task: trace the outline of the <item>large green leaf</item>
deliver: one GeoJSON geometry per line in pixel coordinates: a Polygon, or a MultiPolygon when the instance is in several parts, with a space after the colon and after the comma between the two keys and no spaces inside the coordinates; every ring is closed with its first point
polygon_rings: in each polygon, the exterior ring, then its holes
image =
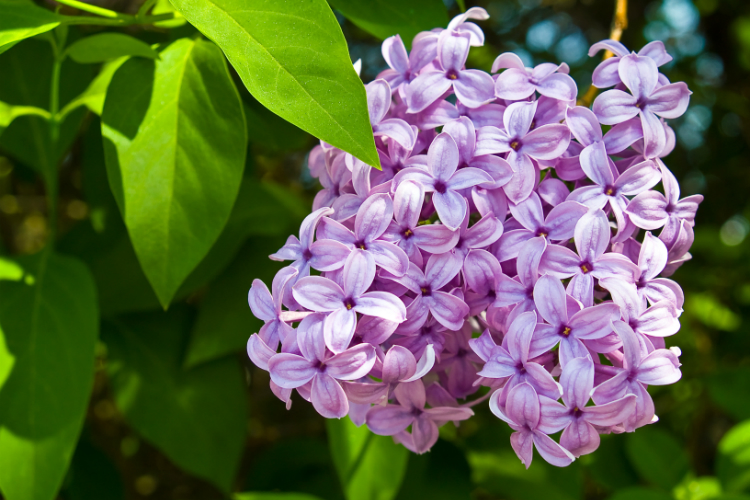
{"type": "Polygon", "coordinates": [[[27,115],[34,115],[41,116],[45,118],[49,118],[49,112],[32,106],[12,106],[0,101],[0,136],[3,132],[17,117],[27,115]]]}
{"type": "Polygon", "coordinates": [[[66,51],[67,55],[76,62],[84,64],[89,63],[98,63],[126,56],[136,56],[154,59],[158,58],[158,53],[144,42],[133,37],[119,33],[101,33],[80,39],[69,46],[66,51]]]}
{"type": "Polygon", "coordinates": [[[248,89],[259,102],[285,119],[323,140],[352,154],[366,163],[379,167],[380,163],[375,147],[367,107],[364,86],[352,66],[345,39],[334,16],[325,0],[290,1],[286,0],[255,0],[250,3],[244,0],[171,0],[173,4],[188,21],[220,46],[248,89]]]}
{"type": "Polygon", "coordinates": [[[39,7],[30,0],[0,0],[0,53],[4,52],[20,41],[51,30],[60,24],[62,17],[48,10],[39,7]]]}
{"type": "Polygon", "coordinates": [[[225,358],[187,371],[182,369],[182,355],[193,314],[183,306],[175,306],[168,312],[158,312],[135,315],[104,323],[103,337],[108,349],[107,369],[117,405],[129,423],[147,439],[156,445],[177,465],[199,476],[210,480],[227,492],[230,487],[242,453],[246,424],[245,388],[241,368],[235,358],[225,358]]]}
{"type": "Polygon", "coordinates": [[[392,500],[399,491],[407,466],[409,452],[402,446],[394,443],[391,437],[374,435],[364,426],[358,427],[347,418],[337,420],[333,419],[326,420],[331,454],[346,496],[350,500],[392,500]]]}
{"type": "Polygon", "coordinates": [[[422,31],[429,31],[436,27],[445,27],[448,22],[447,12],[443,0],[330,0],[332,5],[357,26],[381,39],[397,34],[401,36],[404,42],[410,46],[413,36],[422,31]]]}
{"type": "Polygon", "coordinates": [[[0,321],[9,353],[15,358],[14,365],[0,392],[0,486],[6,500],[53,500],[60,486],[80,433],[93,380],[94,354],[99,324],[95,289],[87,268],[77,260],[47,252],[18,261],[26,273],[25,279],[16,282],[0,281],[0,321]]]}
{"type": "Polygon", "coordinates": [[[99,73],[84,91],[78,96],[70,102],[60,111],[60,115],[64,117],[72,111],[81,106],[85,106],[94,113],[101,116],[109,83],[117,70],[127,59],[127,57],[123,57],[110,61],[103,65],[99,73]]]}
{"type": "Polygon", "coordinates": [[[731,493],[750,492],[750,420],[746,420],[732,428],[721,440],[718,447],[717,474],[727,492],[731,493]]]}
{"type": "Polygon", "coordinates": [[[626,450],[629,460],[641,477],[650,483],[669,491],[682,481],[685,476],[689,471],[689,463],[688,458],[679,441],[660,428],[649,426],[627,435],[626,450]]]}
{"type": "Polygon", "coordinates": [[[199,40],[180,39],[162,51],[158,62],[142,59],[130,59],[118,69],[109,86],[102,116],[102,129],[109,180],[141,265],[163,306],[167,307],[180,285],[211,248],[228,219],[239,188],[246,155],[246,127],[239,94],[230,77],[221,51],[211,43],[199,40]]]}

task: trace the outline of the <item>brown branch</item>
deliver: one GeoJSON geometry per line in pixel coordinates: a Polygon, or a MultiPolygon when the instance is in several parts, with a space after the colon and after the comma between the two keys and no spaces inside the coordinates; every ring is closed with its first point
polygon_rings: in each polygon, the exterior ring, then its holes
{"type": "MultiPolygon", "coordinates": [[[[624,30],[628,27],[627,10],[627,0],[615,0],[616,2],[614,15],[609,39],[620,41],[624,30]]],[[[598,93],[599,89],[592,84],[582,98],[578,99],[578,105],[589,107],[598,93]]],[[[608,50],[604,52],[603,61],[615,55],[608,50]]]]}

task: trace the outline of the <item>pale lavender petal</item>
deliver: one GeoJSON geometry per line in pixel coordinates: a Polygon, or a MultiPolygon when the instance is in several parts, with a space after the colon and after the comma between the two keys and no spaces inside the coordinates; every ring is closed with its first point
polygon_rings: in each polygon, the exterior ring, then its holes
{"type": "Polygon", "coordinates": [[[657,337],[663,337],[672,335],[678,332],[680,327],[677,310],[675,304],[668,300],[664,300],[655,304],[644,312],[638,319],[638,324],[637,328],[638,332],[647,335],[657,337]]]}
{"type": "Polygon", "coordinates": [[[565,467],[571,464],[576,458],[566,449],[544,433],[537,431],[533,432],[533,433],[533,441],[537,450],[544,460],[553,465],[559,467],[565,467]]]}
{"type": "Polygon", "coordinates": [[[532,102],[520,102],[514,103],[507,107],[503,116],[503,121],[506,132],[511,137],[518,139],[522,138],[527,135],[532,123],[537,107],[537,101],[532,102]]]}
{"type": "Polygon", "coordinates": [[[511,204],[509,208],[511,213],[515,219],[523,225],[529,231],[535,232],[544,226],[544,215],[541,202],[537,194],[533,192],[528,198],[517,204],[511,204]]]}
{"type": "Polygon", "coordinates": [[[492,179],[493,183],[486,183],[481,186],[491,188],[496,188],[501,187],[508,183],[513,175],[513,171],[511,165],[503,158],[492,155],[476,156],[471,162],[469,166],[477,168],[489,174],[492,179]]]}
{"type": "Polygon", "coordinates": [[[503,187],[504,191],[509,199],[515,203],[519,203],[528,198],[539,180],[539,170],[535,168],[529,156],[511,151],[508,157],[509,164],[513,170],[513,174],[510,180],[503,187]]]}
{"type": "Polygon", "coordinates": [[[441,133],[434,139],[429,148],[428,153],[428,163],[430,171],[435,179],[447,182],[456,171],[459,163],[459,151],[455,141],[448,133],[441,133]]]}
{"type": "Polygon", "coordinates": [[[436,101],[441,98],[446,91],[451,88],[452,81],[448,79],[443,71],[433,71],[421,74],[406,87],[405,95],[409,113],[417,113],[423,110],[436,101]]]}
{"type": "Polygon", "coordinates": [[[391,104],[391,89],[389,85],[385,80],[380,79],[373,81],[366,85],[367,99],[371,124],[378,124],[386,116],[391,104]]]}
{"type": "Polygon", "coordinates": [[[423,297],[422,300],[428,303],[431,313],[439,323],[448,328],[455,331],[460,329],[463,325],[464,319],[469,313],[469,308],[463,300],[449,293],[440,291],[433,291],[431,295],[423,297]]]}
{"type": "Polygon", "coordinates": [[[612,185],[614,178],[612,171],[609,166],[609,160],[605,146],[603,142],[598,142],[585,148],[580,155],[580,162],[582,170],[585,172],[586,176],[600,186],[605,187],[612,185]]]}
{"type": "Polygon", "coordinates": [[[607,380],[594,388],[590,396],[597,405],[602,405],[622,398],[627,395],[628,387],[628,379],[629,373],[625,370],[619,372],[613,377],[607,380]]]}
{"type": "Polygon", "coordinates": [[[532,462],[533,456],[533,450],[534,436],[532,432],[524,429],[513,433],[510,438],[512,448],[524,466],[528,469],[532,462]]]}
{"type": "Polygon", "coordinates": [[[412,376],[401,381],[408,383],[415,381],[424,377],[434,366],[436,358],[435,350],[432,344],[428,344],[425,348],[424,352],[418,361],[414,372],[412,376]]]}
{"type": "Polygon", "coordinates": [[[407,149],[413,149],[416,139],[416,134],[411,126],[404,120],[396,118],[392,118],[383,120],[373,126],[373,132],[374,136],[384,135],[392,139],[407,149]]]}
{"type": "Polygon", "coordinates": [[[588,52],[589,57],[593,57],[596,53],[602,50],[607,50],[620,57],[627,56],[630,52],[621,42],[615,40],[607,39],[595,43],[591,46],[588,52]]]}
{"type": "Polygon", "coordinates": [[[569,278],[579,271],[580,258],[571,250],[565,247],[558,245],[549,245],[546,250],[540,263],[539,271],[561,279],[569,278]]]}
{"type": "Polygon", "coordinates": [[[632,92],[633,96],[636,100],[644,100],[649,98],[656,87],[658,78],[658,69],[656,64],[651,58],[630,54],[621,58],[619,63],[618,72],[621,80],[628,88],[632,92]]]}
{"type": "Polygon", "coordinates": [[[463,67],[469,52],[471,35],[449,30],[445,30],[440,35],[438,41],[438,58],[444,70],[459,72],[463,67]]]}
{"type": "Polygon", "coordinates": [[[442,131],[449,134],[455,141],[459,151],[460,164],[468,164],[471,160],[473,156],[476,143],[476,135],[475,128],[471,120],[467,116],[463,116],[446,124],[442,131]]]}
{"type": "Polygon", "coordinates": [[[374,406],[368,413],[366,419],[366,423],[369,429],[375,434],[388,436],[397,434],[405,429],[412,424],[414,417],[411,413],[411,409],[396,405],[389,405],[384,407],[380,406],[374,406]]]}
{"type": "Polygon", "coordinates": [[[517,68],[515,69],[525,70],[524,64],[521,58],[517,54],[510,52],[505,52],[498,56],[494,61],[491,70],[492,73],[495,73],[504,68],[517,68]]]}
{"type": "Polygon", "coordinates": [[[650,189],[657,184],[661,179],[661,174],[652,161],[644,161],[629,168],[615,181],[615,185],[623,195],[629,196],[636,195],[645,190],[650,189]]]}
{"type": "Polygon", "coordinates": [[[410,180],[400,182],[396,189],[393,202],[394,216],[395,220],[409,228],[413,228],[417,226],[425,195],[424,189],[420,183],[410,180]]]}
{"type": "Polygon", "coordinates": [[[345,392],[338,382],[332,377],[326,373],[319,373],[313,379],[311,395],[311,399],[313,406],[317,412],[326,418],[343,418],[349,411],[349,404],[345,392]]]}
{"type": "Polygon", "coordinates": [[[570,452],[575,457],[591,453],[597,449],[600,443],[600,438],[596,429],[588,422],[582,419],[578,419],[565,429],[560,438],[560,445],[570,452]]]}
{"type": "MultiPolygon", "coordinates": [[[[315,360],[322,361],[325,359],[328,340],[325,336],[324,327],[326,316],[324,313],[314,313],[304,318],[299,324],[297,330],[297,341],[298,347],[303,356],[311,362],[315,360]]],[[[348,343],[340,350],[345,350],[348,346],[348,343]]],[[[335,352],[341,352],[337,350],[335,352]]]]}
{"type": "Polygon", "coordinates": [[[526,242],[535,236],[534,232],[524,229],[505,232],[498,241],[494,251],[495,255],[500,263],[517,257],[520,250],[526,242]]]}
{"type": "Polygon", "coordinates": [[[383,383],[347,382],[343,382],[342,386],[351,404],[368,404],[375,403],[384,402],[388,395],[389,385],[383,383]]]}
{"type": "Polygon", "coordinates": [[[663,270],[667,263],[668,259],[668,251],[665,244],[660,240],[649,232],[647,232],[644,237],[639,256],[638,265],[641,271],[641,278],[647,280],[653,280],[663,270]]]}
{"type": "Polygon", "coordinates": [[[560,379],[560,383],[563,389],[563,400],[566,406],[571,409],[576,408],[583,410],[589,400],[594,384],[594,367],[592,359],[588,357],[580,357],[569,360],[562,372],[560,379]]]}
{"type": "Polygon", "coordinates": [[[494,181],[490,174],[478,168],[470,167],[466,167],[455,172],[447,183],[447,188],[451,190],[462,190],[481,184],[488,183],[492,184],[494,181]]]}
{"type": "Polygon", "coordinates": [[[658,67],[670,62],[673,58],[667,52],[663,42],[658,39],[647,44],[638,51],[638,55],[648,57],[654,60],[658,67]]]}
{"type": "Polygon", "coordinates": [[[442,223],[450,229],[455,230],[459,228],[468,211],[468,205],[466,200],[462,195],[455,191],[451,190],[447,190],[442,193],[438,192],[433,193],[432,198],[435,208],[442,223]]]}
{"type": "Polygon", "coordinates": [[[355,333],[356,323],[357,317],[355,311],[343,307],[332,312],[326,317],[323,330],[325,340],[325,344],[332,352],[337,353],[343,352],[348,348],[355,333]]]}
{"type": "Polygon", "coordinates": [[[430,419],[423,415],[414,420],[412,427],[412,436],[414,444],[414,451],[418,454],[426,453],[438,440],[439,434],[437,425],[430,419]]]}
{"type": "Polygon", "coordinates": [[[592,81],[593,85],[599,88],[605,88],[614,86],[620,83],[620,79],[618,70],[620,57],[612,57],[599,64],[595,69],[592,75],[592,81]]]}
{"type": "Polygon", "coordinates": [[[490,154],[503,153],[511,150],[510,144],[511,138],[502,130],[494,126],[483,126],[477,130],[477,139],[475,153],[476,156],[482,156],[490,154]]]}
{"type": "Polygon", "coordinates": [[[591,210],[580,218],[575,228],[574,235],[576,248],[582,260],[590,264],[592,264],[605,252],[610,240],[610,228],[608,218],[602,210],[601,209],[591,210]]]}
{"type": "Polygon", "coordinates": [[[537,392],[552,399],[557,399],[561,397],[562,393],[562,389],[552,376],[543,366],[533,362],[529,362],[524,365],[526,372],[526,380],[533,385],[537,392]]]}
{"type": "Polygon", "coordinates": [[[554,348],[560,342],[560,330],[559,326],[554,326],[541,323],[536,325],[530,346],[529,357],[532,359],[542,355],[554,348]]]}
{"type": "Polygon", "coordinates": [[[368,252],[358,249],[351,252],[346,261],[343,274],[344,288],[344,292],[349,298],[361,296],[370,286],[374,279],[376,270],[375,261],[372,255],[368,252]]]}
{"type": "Polygon", "coordinates": [[[470,289],[480,294],[487,294],[490,290],[494,291],[495,285],[502,272],[500,265],[496,258],[490,253],[484,250],[475,250],[469,251],[464,261],[464,265],[463,269],[467,284],[470,289]]]}
{"type": "Polygon", "coordinates": [[[388,194],[381,193],[372,195],[363,203],[358,212],[355,222],[355,233],[358,239],[363,240],[374,240],[384,233],[393,217],[393,202],[388,194]]]}
{"type": "Polygon", "coordinates": [[[592,307],[587,307],[576,313],[570,319],[571,335],[581,339],[598,339],[604,337],[612,332],[611,326],[611,322],[619,320],[621,313],[618,305],[610,302],[605,302],[592,307]]]}
{"type": "Polygon", "coordinates": [[[533,287],[538,277],[538,270],[540,261],[547,246],[547,242],[544,237],[539,236],[529,240],[521,249],[519,255],[517,262],[517,270],[520,281],[527,287],[533,287]]]}
{"type": "Polygon", "coordinates": [[[588,108],[581,106],[577,106],[566,109],[566,124],[575,138],[584,146],[588,146],[594,143],[602,140],[602,134],[601,127],[594,113],[588,108]]]}
{"type": "Polygon", "coordinates": [[[381,46],[381,52],[387,64],[392,68],[402,74],[409,71],[409,61],[406,49],[400,35],[394,35],[384,40],[381,46]]]}
{"type": "Polygon", "coordinates": [[[669,279],[663,278],[658,278],[650,281],[643,290],[643,292],[649,301],[653,304],[665,300],[672,302],[676,307],[678,311],[681,311],[684,304],[684,294],[680,286],[675,282],[669,279]]]}
{"type": "Polygon", "coordinates": [[[507,352],[504,348],[497,348],[492,351],[492,356],[484,365],[478,375],[484,377],[498,379],[508,377],[514,375],[517,371],[516,365],[517,363],[507,352]]]}
{"type": "Polygon", "coordinates": [[[429,171],[419,167],[408,167],[399,172],[394,178],[392,184],[393,188],[397,189],[401,182],[411,180],[421,184],[425,191],[428,192],[434,191],[434,179],[429,171]]]}
{"type": "Polygon", "coordinates": [[[333,210],[329,208],[321,208],[308,215],[303,221],[300,227],[300,243],[303,248],[309,248],[312,243],[316,228],[318,224],[324,217],[329,216],[333,213],[333,210]]]}
{"type": "Polygon", "coordinates": [[[548,237],[552,240],[564,240],[572,237],[576,228],[577,222],[586,214],[588,210],[586,206],[575,201],[566,201],[552,208],[545,221],[544,227],[547,231],[548,237]]]}
{"type": "Polygon", "coordinates": [[[400,323],[406,320],[406,310],[402,300],[389,292],[374,291],[366,293],[357,299],[353,310],[365,315],[379,317],[391,321],[400,323]]]}
{"type": "Polygon", "coordinates": [[[643,360],[638,369],[637,379],[641,382],[650,385],[666,385],[674,383],[681,378],[681,373],[679,369],[680,364],[677,354],[671,349],[659,349],[654,351],[643,360]]]}
{"type": "Polygon", "coordinates": [[[625,368],[633,369],[637,369],[641,363],[642,356],[641,351],[641,347],[637,335],[629,325],[622,321],[616,321],[611,323],[615,332],[619,337],[623,344],[625,368]]]}
{"type": "Polygon", "coordinates": [[[666,146],[667,142],[667,137],[665,128],[658,116],[651,111],[649,107],[641,112],[641,124],[643,132],[643,154],[645,158],[654,158],[660,155],[666,146]]]}
{"type": "Polygon", "coordinates": [[[505,407],[505,413],[511,421],[520,426],[530,429],[536,429],[539,423],[541,414],[539,399],[537,394],[531,384],[523,382],[517,385],[509,391],[505,407]]]}
{"type": "Polygon", "coordinates": [[[264,370],[268,371],[268,361],[277,353],[267,345],[256,332],[249,337],[246,348],[250,360],[258,367],[264,370]]]}
{"type": "Polygon", "coordinates": [[[603,137],[603,141],[609,154],[615,154],[624,150],[643,137],[643,128],[639,117],[634,117],[612,127],[603,137]]]}
{"type": "Polygon", "coordinates": [[[263,281],[255,279],[248,293],[248,303],[254,316],[263,321],[270,321],[276,319],[277,314],[272,295],[263,281]]]}
{"type": "Polygon", "coordinates": [[[397,276],[402,276],[407,272],[409,265],[408,257],[404,251],[396,245],[388,242],[378,240],[367,243],[367,251],[372,254],[377,265],[391,273],[397,276]]]}
{"type": "Polygon", "coordinates": [[[301,386],[312,380],[318,371],[311,362],[301,356],[287,353],[281,353],[275,355],[268,360],[268,366],[271,377],[274,383],[283,388],[296,388],[301,386]]]}
{"type": "Polygon", "coordinates": [[[622,398],[606,404],[581,408],[584,413],[584,419],[594,425],[605,427],[621,424],[635,411],[636,397],[633,393],[622,398]]]}
{"type": "Polygon", "coordinates": [[[466,420],[475,414],[470,408],[462,407],[438,407],[436,408],[425,409],[424,412],[430,419],[442,421],[459,421],[466,420]]]}
{"type": "Polygon", "coordinates": [[[495,83],[490,75],[480,70],[462,70],[459,74],[457,79],[453,81],[453,88],[456,95],[462,104],[470,108],[477,108],[495,99],[495,83]]]}
{"type": "Polygon", "coordinates": [[[576,201],[585,205],[590,208],[597,209],[603,208],[607,203],[609,199],[607,195],[604,194],[604,188],[599,186],[584,186],[573,191],[568,198],[568,200],[576,201]]]}
{"type": "Polygon", "coordinates": [[[302,257],[303,253],[302,247],[300,242],[296,236],[290,234],[284,246],[275,253],[270,255],[269,258],[275,261],[296,260],[302,257]]]}
{"type": "Polygon", "coordinates": [[[293,286],[293,293],[295,300],[308,309],[318,312],[326,312],[335,310],[343,307],[343,301],[345,297],[344,292],[337,284],[329,279],[318,276],[309,276],[301,279],[293,286]]]}
{"type": "Polygon", "coordinates": [[[353,245],[357,239],[353,232],[342,224],[329,218],[323,218],[320,222],[320,224],[317,229],[317,236],[318,240],[327,239],[335,240],[347,245],[353,245]]]}
{"type": "Polygon", "coordinates": [[[568,321],[566,306],[565,289],[560,280],[551,276],[545,275],[539,279],[534,287],[534,299],[537,309],[542,317],[552,326],[558,326],[565,325],[568,321]]]}
{"type": "Polygon", "coordinates": [[[654,91],[650,96],[648,103],[648,109],[654,113],[666,119],[675,119],[683,115],[687,109],[692,92],[688,88],[684,82],[680,82],[663,86],[654,91]]]}
{"type": "Polygon", "coordinates": [[[419,381],[400,383],[393,392],[398,402],[403,406],[411,409],[415,409],[423,410],[426,403],[426,394],[423,382],[420,379],[419,381]]]}
{"type": "MultiPolygon", "coordinates": [[[[530,78],[523,67],[519,68],[512,67],[500,74],[495,82],[494,89],[495,94],[498,98],[516,101],[524,99],[532,95],[535,90],[535,86],[531,83],[530,78]]],[[[493,67],[493,73],[497,70],[493,67]]]]}
{"type": "Polygon", "coordinates": [[[325,373],[339,380],[356,380],[361,378],[368,374],[374,365],[376,360],[375,348],[369,344],[360,344],[341,353],[337,354],[325,361],[326,370],[325,373]]]}
{"type": "Polygon", "coordinates": [[[321,239],[310,245],[310,252],[312,256],[309,261],[311,267],[320,271],[333,271],[342,267],[351,251],[351,249],[339,241],[328,239],[321,239]]]}
{"type": "Polygon", "coordinates": [[[575,81],[569,75],[565,74],[555,73],[544,78],[536,87],[537,91],[544,96],[563,101],[571,101],[576,98],[578,91],[575,81]]]}
{"type": "Polygon", "coordinates": [[[666,211],[667,205],[667,201],[663,194],[656,191],[648,190],[639,194],[631,200],[627,207],[626,212],[634,224],[642,229],[653,230],[663,227],[667,222],[669,215],[666,211]]]}
{"type": "Polygon", "coordinates": [[[632,118],[639,114],[639,108],[636,108],[637,98],[621,90],[613,89],[600,94],[595,100],[592,109],[601,123],[607,125],[616,125],[632,118]]]}
{"type": "Polygon", "coordinates": [[[460,237],[460,233],[441,224],[431,224],[414,227],[412,239],[416,246],[430,253],[439,254],[447,252],[454,248],[460,237]]]}
{"type": "Polygon", "coordinates": [[[386,354],[383,361],[382,378],[383,382],[393,383],[410,378],[416,373],[416,360],[411,352],[407,349],[401,346],[396,345],[391,347],[386,354]]]}
{"type": "Polygon", "coordinates": [[[637,266],[628,258],[621,254],[607,253],[598,258],[591,273],[596,279],[618,278],[622,279],[629,283],[635,283],[639,273],[637,266]]]}
{"type": "Polygon", "coordinates": [[[643,302],[638,296],[636,288],[634,285],[623,280],[615,278],[606,278],[599,281],[600,286],[609,291],[612,296],[614,302],[620,306],[623,318],[626,322],[637,319],[641,312],[643,306],[643,302]]]}
{"type": "Polygon", "coordinates": [[[503,343],[513,359],[521,362],[525,364],[528,358],[529,350],[531,342],[537,322],[537,315],[533,312],[526,312],[519,315],[510,326],[506,335],[503,343]]]}

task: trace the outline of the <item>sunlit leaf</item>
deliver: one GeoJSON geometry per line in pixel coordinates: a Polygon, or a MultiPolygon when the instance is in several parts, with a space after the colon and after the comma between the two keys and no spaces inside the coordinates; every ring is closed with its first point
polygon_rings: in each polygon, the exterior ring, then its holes
{"type": "MultiPolygon", "coordinates": [[[[52,500],[61,484],[80,433],[93,381],[94,353],[99,324],[94,284],[86,267],[75,259],[46,252],[18,261],[29,277],[20,281],[0,281],[0,322],[9,354],[16,359],[0,393],[0,487],[7,500],[52,500]]],[[[7,365],[7,361],[0,360],[0,365],[7,365]]]]}
{"type": "Polygon", "coordinates": [[[144,42],[133,37],[119,33],[102,33],[80,39],[69,46],[66,51],[67,55],[75,61],[82,64],[103,62],[126,56],[144,57],[151,59],[157,59],[159,54],[144,42]]]}
{"type": "Polygon", "coordinates": [[[246,128],[239,95],[230,78],[225,61],[218,48],[206,41],[182,39],[172,44],[160,53],[160,60],[130,59],[117,70],[109,87],[102,117],[102,128],[109,179],[140,263],[163,306],[167,306],[184,280],[205,256],[220,234],[229,217],[240,184],[246,153],[246,128]]]}
{"type": "Polygon", "coordinates": [[[225,491],[229,489],[239,462],[244,440],[246,415],[245,392],[241,369],[236,359],[226,358],[189,370],[182,370],[182,355],[192,315],[185,307],[176,306],[168,312],[157,312],[129,316],[104,324],[103,337],[108,349],[108,372],[116,403],[129,423],[143,436],[162,450],[175,464],[196,475],[210,480],[225,491]]]}
{"type": "Polygon", "coordinates": [[[394,443],[391,437],[374,435],[366,426],[356,427],[348,417],[338,420],[332,419],[326,420],[331,454],[346,496],[348,500],[389,500],[395,498],[405,474],[409,456],[409,452],[402,446],[394,443]],[[382,478],[389,478],[385,482],[382,478]]]}
{"type": "Polygon", "coordinates": [[[405,44],[410,45],[414,36],[421,31],[429,31],[434,28],[447,26],[448,20],[445,4],[440,0],[331,0],[331,4],[346,17],[359,27],[381,39],[383,39],[399,33],[405,44]]]}
{"type": "Polygon", "coordinates": [[[735,493],[750,492],[750,420],[746,420],[732,428],[724,436],[720,442],[718,447],[717,474],[727,492],[735,493]]]}
{"type": "Polygon", "coordinates": [[[62,17],[48,10],[39,7],[30,0],[0,0],[0,53],[4,52],[20,41],[51,30],[60,24],[62,17]]]}
{"type": "Polygon", "coordinates": [[[321,139],[354,155],[366,163],[380,167],[379,158],[376,151],[368,114],[364,86],[353,68],[345,40],[336,19],[325,0],[288,3],[275,0],[255,0],[250,7],[244,0],[171,0],[173,4],[188,21],[220,46],[250,92],[262,104],[285,119],[321,139]]]}

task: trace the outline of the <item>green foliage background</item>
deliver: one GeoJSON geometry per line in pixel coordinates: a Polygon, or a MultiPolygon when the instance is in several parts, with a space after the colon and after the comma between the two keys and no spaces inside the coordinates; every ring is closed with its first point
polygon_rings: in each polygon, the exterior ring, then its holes
{"type": "MultiPolygon", "coordinates": [[[[318,187],[305,168],[305,156],[318,136],[374,164],[374,150],[361,84],[349,63],[361,57],[365,82],[385,68],[378,41],[397,32],[408,42],[416,32],[445,24],[465,6],[448,0],[331,0],[332,12],[324,0],[161,0],[153,1],[107,0],[94,6],[0,0],[0,494],[8,500],[236,499],[240,500],[563,499],[665,500],[750,499],[750,201],[750,6],[743,0],[631,0],[624,44],[635,49],[652,39],[663,39],[677,60],[663,69],[672,81],[685,80],[694,92],[688,114],[673,123],[679,143],[667,163],[681,181],[683,195],[702,193],[707,197],[698,214],[692,260],[675,274],[687,297],[681,332],[670,340],[681,347],[684,378],[673,386],[652,389],[660,422],[632,434],[603,437],[600,450],[560,470],[538,459],[525,471],[508,444],[509,429],[485,408],[458,428],[446,425],[434,450],[419,457],[344,420],[326,422],[300,399],[287,411],[268,389],[268,374],[253,367],[244,353],[245,340],[261,326],[247,307],[246,295],[253,278],[269,282],[279,265],[267,259],[300,224],[318,187]],[[246,5],[265,12],[248,16],[246,5]],[[329,78],[337,92],[319,81],[329,78]]],[[[528,62],[566,61],[583,94],[598,59],[584,57],[589,44],[607,37],[614,2],[599,0],[482,0],[466,4],[486,7],[492,18],[482,23],[488,44],[471,52],[469,65],[487,70],[499,52],[514,50],[528,62]]]]}

